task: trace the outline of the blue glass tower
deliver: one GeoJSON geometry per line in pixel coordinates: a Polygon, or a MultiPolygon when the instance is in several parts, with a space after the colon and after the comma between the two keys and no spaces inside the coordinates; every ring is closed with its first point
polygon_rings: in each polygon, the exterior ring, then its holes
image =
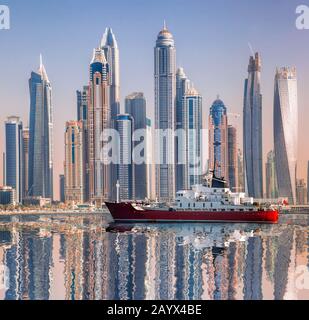
{"type": "Polygon", "coordinates": [[[22,132],[23,128],[22,123],[18,117],[12,116],[5,122],[6,144],[6,185],[11,187],[15,189],[16,195],[16,201],[20,203],[22,202],[23,192],[23,183],[22,170],[23,166],[22,155],[22,132]]]}

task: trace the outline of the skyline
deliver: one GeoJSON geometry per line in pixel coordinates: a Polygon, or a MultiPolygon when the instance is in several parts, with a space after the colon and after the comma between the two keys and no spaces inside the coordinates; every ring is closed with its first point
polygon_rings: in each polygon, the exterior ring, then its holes
{"type": "MultiPolygon", "coordinates": [[[[81,36],[78,21],[73,19],[84,11],[73,6],[73,1],[61,5],[63,10],[59,24],[50,30],[45,27],[46,39],[37,40],[41,30],[31,33],[33,37],[27,45],[23,45],[25,40],[21,35],[33,28],[30,20],[24,24],[26,30],[21,30],[23,18],[19,22],[18,15],[25,8],[25,15],[30,19],[29,8],[33,8],[33,13],[44,8],[55,8],[55,4],[40,4],[36,8],[30,5],[18,4],[16,0],[9,3],[12,16],[12,30],[0,32],[0,40],[4,43],[0,65],[2,72],[0,76],[0,91],[2,112],[0,118],[4,134],[4,120],[11,115],[21,116],[25,127],[29,121],[29,98],[27,81],[32,70],[36,71],[39,52],[43,53],[46,68],[54,90],[53,97],[55,131],[54,135],[55,147],[55,182],[63,169],[64,150],[63,137],[66,121],[76,119],[76,99],[75,92],[87,84],[88,67],[91,59],[92,49],[98,45],[106,27],[112,27],[120,49],[121,87],[121,111],[124,111],[124,97],[132,92],[139,91],[144,92],[147,103],[147,116],[153,119],[154,112],[153,81],[153,47],[158,31],[162,28],[163,20],[166,19],[168,28],[173,34],[177,51],[177,67],[183,67],[189,79],[193,79],[194,85],[203,97],[203,120],[207,122],[207,117],[211,104],[218,93],[229,108],[228,112],[242,114],[243,98],[243,84],[247,71],[247,63],[250,52],[247,42],[251,42],[255,50],[260,52],[263,64],[262,69],[263,119],[264,137],[272,134],[273,86],[276,67],[287,66],[296,66],[298,73],[298,83],[300,123],[299,130],[302,134],[299,141],[299,170],[298,177],[305,177],[309,151],[302,147],[309,132],[305,125],[309,115],[305,105],[309,95],[305,89],[309,79],[309,64],[305,57],[309,48],[307,39],[309,32],[297,30],[295,26],[295,11],[298,1],[283,1],[280,9],[271,2],[267,1],[267,17],[273,16],[275,9],[280,11],[275,23],[270,23],[273,32],[271,36],[263,30],[270,24],[268,20],[262,25],[256,23],[256,18],[260,21],[264,1],[248,5],[239,0],[236,7],[245,13],[255,9],[257,16],[250,16],[251,22],[250,26],[246,25],[246,14],[243,21],[233,21],[240,13],[228,3],[222,11],[222,0],[216,5],[194,1],[206,16],[211,16],[209,21],[190,20],[190,28],[182,26],[179,22],[186,7],[184,1],[170,1],[166,6],[166,13],[159,12],[152,2],[146,6],[153,9],[149,24],[140,32],[141,25],[144,18],[134,24],[124,26],[128,21],[119,18],[122,14],[117,5],[103,4],[112,7],[111,16],[99,23],[94,20],[93,26],[85,26],[84,32],[88,37],[81,36]],[[216,18],[210,15],[214,12],[220,12],[221,17],[231,28],[214,27],[211,23],[216,18]],[[69,24],[63,18],[70,8],[72,13],[69,27],[66,32],[59,33],[59,27],[69,24]],[[126,34],[138,32],[138,41],[144,45],[137,46],[130,36],[126,38],[126,34]],[[20,38],[19,46],[23,46],[23,54],[14,49],[16,36],[20,38]],[[57,50],[50,50],[50,45],[63,48],[57,60],[57,50]],[[234,34],[232,39],[228,36],[235,28],[242,32],[241,36],[234,34]],[[15,61],[13,71],[8,61],[8,56],[15,61]],[[79,50],[68,50],[73,41],[79,50]],[[196,50],[187,45],[188,39],[194,43],[196,50]],[[211,43],[210,39],[215,37],[215,29],[217,42],[211,43]],[[210,37],[205,40],[201,37],[206,33],[210,37]],[[285,46],[287,35],[289,46],[285,46]],[[271,47],[268,42],[275,39],[271,47]],[[80,42],[75,42],[77,35],[80,42]],[[17,53],[21,58],[15,59],[17,53]],[[53,40],[53,36],[61,38],[53,40]],[[131,61],[139,61],[137,65],[131,61]],[[197,28],[198,24],[204,28],[197,28]]],[[[273,147],[272,139],[263,139],[263,168],[266,161],[266,155],[273,147]]],[[[241,119],[236,124],[238,131],[238,145],[242,149],[241,119]]],[[[141,4],[134,14],[145,12],[145,5],[140,1],[132,1],[130,5],[141,4]]],[[[4,150],[3,134],[0,140],[1,155],[4,150]]],[[[58,199],[58,183],[55,183],[55,198],[58,199]]],[[[194,6],[195,10],[192,16],[200,15],[198,8],[194,6]]],[[[121,1],[115,1],[123,4],[124,13],[128,5],[121,1]]],[[[48,25],[48,15],[44,24],[48,25]]],[[[38,1],[27,1],[34,4],[38,1]]],[[[0,179],[2,182],[2,169],[0,179]]]]}

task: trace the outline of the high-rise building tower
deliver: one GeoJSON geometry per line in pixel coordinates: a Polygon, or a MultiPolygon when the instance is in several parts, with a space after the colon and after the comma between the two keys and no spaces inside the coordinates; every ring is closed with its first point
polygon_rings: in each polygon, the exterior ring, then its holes
{"type": "Polygon", "coordinates": [[[297,76],[295,68],[289,68],[285,67],[277,70],[275,78],[274,101],[274,146],[279,197],[288,197],[291,204],[296,204],[296,175],[297,155],[298,133],[298,107],[297,84],[297,76]]]}
{"type": "Polygon", "coordinates": [[[5,123],[6,151],[6,185],[15,189],[16,200],[18,203],[22,203],[23,193],[23,182],[22,178],[23,167],[22,156],[23,152],[22,141],[22,131],[23,127],[19,117],[12,116],[7,119],[5,123]]]}
{"type": "Polygon", "coordinates": [[[131,200],[135,199],[135,166],[133,162],[133,139],[132,139],[134,128],[134,120],[132,116],[128,114],[121,114],[117,116],[116,124],[118,125],[116,127],[119,134],[119,154],[118,175],[119,183],[120,187],[119,194],[121,201],[127,200],[131,200]]]}
{"type": "Polygon", "coordinates": [[[239,148],[238,150],[237,156],[238,168],[238,192],[244,192],[244,172],[243,159],[243,155],[241,150],[239,148]]]}
{"type": "Polygon", "coordinates": [[[222,100],[219,99],[215,100],[210,109],[209,124],[209,169],[215,171],[215,175],[220,178],[223,177],[227,182],[229,177],[228,164],[228,128],[227,113],[227,109],[222,100]]]}
{"type": "Polygon", "coordinates": [[[267,155],[266,170],[266,197],[269,199],[274,199],[278,198],[277,176],[276,173],[275,156],[274,151],[271,150],[267,155]]]}
{"type": "Polygon", "coordinates": [[[111,128],[111,116],[109,98],[109,66],[105,57],[104,51],[99,48],[94,50],[94,54],[90,66],[89,102],[88,115],[88,143],[89,165],[89,180],[90,200],[99,205],[110,198],[111,187],[110,178],[110,166],[102,157],[104,157],[103,149],[104,145],[103,139],[104,130],[111,128]]]}
{"type": "MultiPolygon", "coordinates": [[[[125,102],[125,113],[131,115],[134,120],[134,131],[137,136],[138,132],[135,130],[144,130],[140,133],[144,135],[144,143],[147,144],[147,140],[145,136],[147,133],[146,128],[147,130],[146,105],[146,100],[143,93],[135,92],[126,97],[125,102]]],[[[147,196],[147,166],[146,161],[144,163],[140,164],[135,163],[135,169],[134,167],[135,177],[135,198],[138,200],[144,200],[147,196]]],[[[134,147],[141,143],[139,138],[139,141],[134,141],[134,147]]],[[[142,156],[145,158],[145,154],[146,150],[143,150],[142,156]]],[[[147,146],[144,147],[147,149],[147,146]]]]}
{"type": "Polygon", "coordinates": [[[77,120],[82,121],[83,135],[83,164],[84,182],[85,192],[84,201],[89,201],[90,197],[89,182],[89,155],[88,150],[89,152],[88,141],[88,118],[89,96],[89,86],[84,86],[82,91],[76,91],[77,97],[77,120]]]}
{"type": "Polygon", "coordinates": [[[24,128],[22,132],[22,164],[23,162],[22,171],[23,191],[23,198],[27,197],[28,195],[28,191],[29,181],[28,177],[29,171],[29,128],[24,128]]]}
{"type": "Polygon", "coordinates": [[[244,163],[246,191],[250,197],[259,198],[263,198],[263,170],[262,137],[262,98],[260,85],[261,69],[261,62],[260,55],[256,52],[255,57],[251,56],[248,68],[248,77],[245,81],[244,99],[243,122],[244,163]]]}
{"type": "Polygon", "coordinates": [[[305,181],[305,179],[297,179],[296,186],[296,188],[297,202],[295,202],[299,205],[305,205],[307,202],[307,189],[305,181]]]}
{"type": "Polygon", "coordinates": [[[185,137],[184,141],[185,145],[185,162],[184,171],[182,175],[184,179],[183,184],[183,189],[190,189],[192,185],[201,184],[202,172],[202,154],[201,150],[202,126],[202,98],[200,94],[193,87],[190,89],[188,89],[183,97],[183,111],[182,122],[181,126],[185,133],[185,137]]]}
{"type": "Polygon", "coordinates": [[[29,82],[30,94],[30,117],[29,140],[29,173],[28,177],[29,181],[28,192],[29,196],[40,196],[46,198],[53,198],[53,118],[52,95],[52,88],[41,58],[38,72],[32,72],[29,82]]]}
{"type": "Polygon", "coordinates": [[[84,153],[83,152],[83,125],[82,121],[70,121],[66,123],[65,136],[65,161],[64,165],[65,185],[65,201],[69,203],[75,202],[80,204],[84,202],[84,196],[85,192],[84,185],[83,160],[84,153]]]}
{"type": "Polygon", "coordinates": [[[117,115],[120,113],[120,76],[119,55],[119,51],[117,42],[114,34],[111,28],[106,28],[106,29],[101,42],[101,48],[104,52],[107,61],[109,66],[110,95],[110,99],[111,119],[115,120],[117,115]]]}
{"type": "Polygon", "coordinates": [[[156,193],[159,201],[163,201],[170,202],[174,200],[176,191],[175,184],[175,131],[176,127],[175,123],[176,97],[176,51],[173,36],[164,25],[157,38],[156,45],[154,51],[155,60],[154,67],[155,91],[155,131],[160,130],[161,139],[156,133],[156,143],[158,152],[156,162],[156,193]]]}
{"type": "MultiPolygon", "coordinates": [[[[176,129],[183,129],[182,127],[184,122],[183,99],[185,94],[189,89],[191,85],[190,81],[184,73],[184,69],[181,67],[177,69],[176,78],[176,129]]],[[[185,185],[186,177],[184,177],[185,170],[186,170],[184,161],[185,154],[180,152],[184,152],[184,148],[181,146],[182,140],[181,142],[181,137],[178,137],[175,142],[175,148],[176,152],[175,153],[176,175],[176,191],[186,189],[188,185],[185,185]]],[[[182,137],[183,139],[186,137],[182,137]]]]}
{"type": "Polygon", "coordinates": [[[238,158],[237,137],[237,129],[229,124],[228,129],[228,163],[229,181],[229,185],[230,189],[234,192],[239,192],[238,171],[238,158]]]}
{"type": "Polygon", "coordinates": [[[59,177],[59,185],[60,201],[61,203],[65,203],[65,176],[64,174],[60,174],[59,177]]]}

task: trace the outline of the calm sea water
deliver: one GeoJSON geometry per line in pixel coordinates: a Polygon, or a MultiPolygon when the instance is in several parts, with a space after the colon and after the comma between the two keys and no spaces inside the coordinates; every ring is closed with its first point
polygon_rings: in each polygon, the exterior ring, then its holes
{"type": "Polygon", "coordinates": [[[167,224],[109,225],[107,218],[99,215],[90,217],[57,216],[52,218],[47,216],[0,219],[0,299],[189,299],[309,299],[309,266],[308,235],[309,215],[283,215],[277,225],[237,224],[167,224]]]}

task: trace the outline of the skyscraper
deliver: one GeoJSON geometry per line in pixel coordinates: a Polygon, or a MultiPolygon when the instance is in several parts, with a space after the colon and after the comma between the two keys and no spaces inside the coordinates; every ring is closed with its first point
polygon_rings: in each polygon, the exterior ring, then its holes
{"type": "Polygon", "coordinates": [[[29,128],[24,128],[22,132],[22,164],[23,162],[22,171],[23,191],[23,198],[27,196],[28,196],[28,189],[29,181],[28,177],[29,171],[29,128]]]}
{"type": "Polygon", "coordinates": [[[201,184],[202,170],[202,154],[201,150],[202,118],[202,98],[196,89],[192,88],[188,89],[183,97],[183,112],[181,128],[184,129],[186,137],[185,138],[185,163],[183,175],[184,181],[182,185],[184,189],[190,189],[192,185],[201,184]]]}
{"type": "Polygon", "coordinates": [[[244,192],[244,174],[243,159],[243,155],[241,149],[238,149],[237,155],[238,167],[238,192],[244,192]]]}
{"type": "Polygon", "coordinates": [[[267,155],[266,172],[266,197],[269,199],[274,199],[278,198],[278,194],[277,179],[276,173],[275,156],[274,151],[270,151],[267,155]]]}
{"type": "Polygon", "coordinates": [[[30,96],[30,117],[29,140],[29,181],[28,194],[31,196],[40,196],[46,198],[53,198],[53,123],[52,88],[41,58],[38,72],[32,72],[29,82],[30,96]]]}
{"type": "Polygon", "coordinates": [[[77,120],[82,121],[83,135],[83,168],[84,178],[85,196],[83,200],[88,201],[90,197],[89,182],[89,155],[88,150],[89,152],[88,141],[88,118],[89,96],[89,86],[84,86],[82,91],[76,91],[77,99],[77,120]]]}
{"type": "Polygon", "coordinates": [[[65,202],[65,178],[64,174],[60,174],[59,177],[59,184],[60,198],[60,202],[63,203],[65,202]]]}
{"type": "Polygon", "coordinates": [[[210,109],[209,124],[209,169],[215,171],[215,175],[220,178],[223,177],[228,181],[229,176],[228,165],[228,132],[227,113],[227,109],[222,100],[219,99],[215,100],[210,109]]]}
{"type": "Polygon", "coordinates": [[[156,162],[156,192],[158,200],[170,202],[174,199],[176,190],[175,185],[175,147],[174,132],[176,127],[175,123],[176,97],[176,51],[172,34],[167,29],[165,25],[158,35],[154,52],[155,61],[154,66],[155,92],[155,129],[161,131],[161,139],[156,133],[156,143],[158,152],[156,162]]]}
{"type": "Polygon", "coordinates": [[[109,71],[110,93],[110,97],[111,119],[115,120],[117,115],[120,113],[120,76],[119,55],[119,51],[117,42],[114,34],[111,28],[106,28],[106,29],[101,42],[101,48],[104,52],[107,61],[109,66],[109,71]]]}
{"type": "Polygon", "coordinates": [[[305,205],[307,202],[307,189],[305,181],[305,179],[297,179],[296,186],[296,188],[297,202],[295,202],[299,205],[305,205]]]}
{"type": "Polygon", "coordinates": [[[23,193],[23,183],[22,176],[23,168],[22,155],[23,151],[22,142],[22,131],[23,127],[19,117],[12,116],[7,119],[5,123],[6,141],[6,185],[11,187],[15,189],[16,200],[18,203],[22,203],[23,193]]]}
{"type": "MultiPolygon", "coordinates": [[[[176,129],[183,129],[182,126],[184,122],[183,101],[184,96],[186,92],[187,92],[191,85],[190,81],[184,73],[184,69],[181,67],[177,69],[176,78],[176,129]]],[[[181,158],[186,156],[180,152],[183,151],[183,146],[181,146],[181,142],[178,137],[175,142],[175,148],[176,152],[175,153],[176,175],[176,191],[186,189],[187,186],[185,184],[186,179],[184,176],[185,169],[185,165],[181,158]]]]}
{"type": "MultiPolygon", "coordinates": [[[[143,93],[133,93],[126,97],[125,102],[125,113],[131,115],[134,120],[134,126],[133,131],[137,133],[136,130],[142,130],[145,132],[142,134],[146,135],[146,124],[147,126],[146,119],[147,121],[146,114],[146,100],[143,93]]],[[[147,171],[146,162],[140,164],[135,164],[135,170],[134,168],[135,176],[135,198],[139,200],[144,200],[147,196],[147,171]]],[[[133,143],[135,147],[140,144],[140,140],[133,143]]],[[[145,149],[141,154],[145,159],[145,149]]],[[[144,136],[144,143],[147,144],[147,141],[144,136]]]]}
{"type": "Polygon", "coordinates": [[[297,154],[298,132],[298,108],[297,85],[297,78],[296,69],[286,67],[277,70],[275,78],[274,101],[274,147],[276,163],[276,169],[278,185],[278,191],[279,197],[288,197],[291,204],[296,204],[296,172],[297,154]]]}
{"type": "Polygon", "coordinates": [[[262,150],[262,98],[260,85],[261,69],[261,61],[260,56],[257,52],[254,57],[251,55],[248,68],[248,77],[245,81],[244,99],[243,122],[244,163],[245,171],[245,175],[246,191],[250,197],[259,198],[263,198],[263,166],[262,162],[263,157],[262,150]]]}
{"type": "Polygon", "coordinates": [[[229,124],[228,129],[228,163],[229,181],[229,185],[230,189],[234,192],[238,192],[239,185],[238,180],[238,159],[237,138],[237,129],[229,124]]]}
{"type": "Polygon", "coordinates": [[[116,127],[118,131],[119,135],[119,157],[118,172],[118,176],[120,187],[119,193],[121,201],[127,200],[131,200],[135,199],[135,176],[133,158],[133,142],[132,138],[134,127],[134,120],[132,116],[128,114],[118,114],[116,122],[117,126],[116,127]]]}
{"type": "Polygon", "coordinates": [[[84,155],[83,150],[83,121],[70,121],[66,123],[65,138],[65,161],[64,165],[65,185],[65,201],[70,203],[74,202],[80,204],[84,202],[84,196],[85,192],[84,185],[83,158],[84,155]]]}
{"type": "Polygon", "coordinates": [[[109,100],[109,66],[105,57],[104,51],[99,48],[94,50],[94,54],[90,66],[89,102],[88,115],[88,143],[89,165],[89,180],[90,200],[97,203],[99,205],[110,198],[110,165],[105,163],[104,159],[102,157],[102,149],[104,146],[102,139],[102,135],[106,129],[109,129],[111,125],[111,116],[109,100]]]}

